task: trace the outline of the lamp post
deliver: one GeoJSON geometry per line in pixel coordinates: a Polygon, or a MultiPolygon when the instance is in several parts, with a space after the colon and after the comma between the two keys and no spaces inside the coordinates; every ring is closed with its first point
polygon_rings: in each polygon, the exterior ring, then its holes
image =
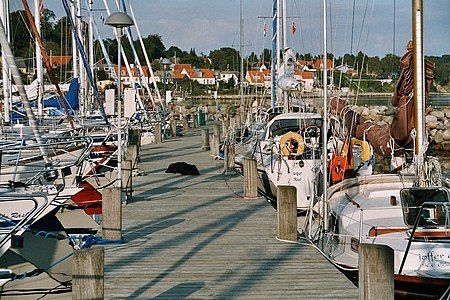
{"type": "Polygon", "coordinates": [[[120,194],[122,198],[122,134],[121,121],[122,123],[121,114],[122,106],[121,83],[121,38],[123,34],[123,28],[125,28],[134,25],[133,21],[128,15],[124,13],[119,11],[109,15],[105,21],[106,25],[116,28],[116,33],[118,44],[118,97],[117,108],[118,112],[117,123],[118,152],[118,156],[117,169],[118,167],[117,185],[120,189],[120,194]]]}
{"type": "Polygon", "coordinates": [[[216,88],[215,98],[216,106],[216,118],[218,118],[219,108],[218,97],[218,93],[219,83],[220,73],[217,71],[214,72],[214,73],[216,88]]]}
{"type": "Polygon", "coordinates": [[[162,104],[163,116],[163,136],[165,140],[166,126],[166,122],[167,108],[166,110],[167,104],[166,86],[167,76],[167,69],[171,64],[171,63],[170,59],[166,58],[162,58],[160,61],[160,62],[163,66],[163,92],[164,93],[163,97],[164,103],[162,104]]]}

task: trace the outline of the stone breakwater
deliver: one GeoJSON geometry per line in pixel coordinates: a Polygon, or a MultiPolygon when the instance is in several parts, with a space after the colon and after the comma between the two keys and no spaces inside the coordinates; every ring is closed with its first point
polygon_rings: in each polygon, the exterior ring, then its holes
{"type": "MultiPolygon", "coordinates": [[[[436,156],[445,170],[450,170],[450,108],[438,109],[428,108],[426,111],[426,125],[429,143],[428,150],[429,155],[436,156]]],[[[368,107],[352,106],[351,109],[360,114],[367,119],[371,120],[375,123],[382,126],[388,126],[392,121],[395,115],[396,109],[392,107],[382,106],[372,106],[368,107]]]]}

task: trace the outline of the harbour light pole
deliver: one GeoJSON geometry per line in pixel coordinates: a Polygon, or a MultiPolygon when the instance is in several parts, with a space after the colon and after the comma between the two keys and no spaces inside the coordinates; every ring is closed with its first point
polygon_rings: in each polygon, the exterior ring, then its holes
{"type": "Polygon", "coordinates": [[[122,108],[121,75],[121,38],[123,34],[123,29],[128,27],[134,25],[133,21],[128,15],[124,13],[119,11],[109,15],[105,21],[106,25],[116,28],[116,35],[118,43],[118,88],[117,86],[118,93],[117,111],[118,110],[117,124],[118,153],[117,168],[118,168],[117,185],[120,189],[121,201],[122,199],[122,169],[121,165],[122,161],[122,135],[121,112],[122,108]]]}

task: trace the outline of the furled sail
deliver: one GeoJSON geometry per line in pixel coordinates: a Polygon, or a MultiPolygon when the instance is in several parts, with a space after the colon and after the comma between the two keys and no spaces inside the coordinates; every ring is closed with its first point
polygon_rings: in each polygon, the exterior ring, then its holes
{"type": "MultiPolygon", "coordinates": [[[[348,104],[346,100],[335,97],[331,99],[331,107],[336,110],[344,120],[348,131],[351,136],[361,140],[366,139],[373,147],[375,152],[381,155],[390,155],[393,151],[397,153],[402,153],[407,149],[411,149],[413,145],[413,139],[410,134],[415,125],[415,116],[414,112],[415,106],[413,99],[413,52],[409,46],[407,51],[400,60],[402,70],[393,95],[392,104],[397,110],[392,122],[387,128],[376,124],[356,113],[348,108],[348,104]]],[[[428,95],[434,76],[434,65],[430,61],[426,60],[425,75],[426,86],[425,97],[425,101],[427,101],[428,95]]]]}

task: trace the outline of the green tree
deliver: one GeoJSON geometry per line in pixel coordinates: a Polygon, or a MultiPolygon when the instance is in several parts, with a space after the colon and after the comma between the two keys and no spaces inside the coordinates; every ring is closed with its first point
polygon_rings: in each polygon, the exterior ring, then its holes
{"type": "Polygon", "coordinates": [[[211,67],[215,69],[222,70],[232,70],[235,65],[235,61],[239,61],[240,60],[240,56],[238,52],[238,51],[233,48],[227,47],[225,47],[218,50],[215,50],[211,51],[209,56],[212,62],[211,67]]]}

